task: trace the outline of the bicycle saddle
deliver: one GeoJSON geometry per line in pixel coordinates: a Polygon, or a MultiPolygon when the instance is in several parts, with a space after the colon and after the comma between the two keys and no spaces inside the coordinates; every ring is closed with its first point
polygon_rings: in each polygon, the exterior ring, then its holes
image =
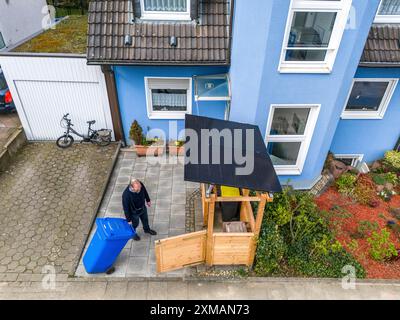
{"type": "Polygon", "coordinates": [[[96,121],[94,120],[86,122],[90,125],[92,125],[96,123],[96,121]]]}

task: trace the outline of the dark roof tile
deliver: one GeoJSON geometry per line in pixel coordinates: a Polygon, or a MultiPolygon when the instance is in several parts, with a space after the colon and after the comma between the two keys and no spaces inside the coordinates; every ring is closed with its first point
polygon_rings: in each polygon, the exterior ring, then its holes
{"type": "Polygon", "coordinates": [[[371,29],[364,50],[361,60],[361,64],[365,63],[372,64],[400,64],[400,24],[374,24],[371,29]]]}
{"type": "Polygon", "coordinates": [[[233,0],[199,0],[199,21],[181,22],[141,21],[140,19],[132,23],[130,19],[134,16],[134,12],[129,12],[135,7],[130,5],[131,0],[93,0],[89,5],[88,62],[94,64],[108,63],[113,64],[217,64],[228,64],[230,55],[231,31],[231,13],[233,0]],[[177,36],[178,44],[176,48],[172,48],[169,43],[170,36],[177,36]],[[124,46],[124,39],[126,35],[132,35],[132,46],[124,46]]]}

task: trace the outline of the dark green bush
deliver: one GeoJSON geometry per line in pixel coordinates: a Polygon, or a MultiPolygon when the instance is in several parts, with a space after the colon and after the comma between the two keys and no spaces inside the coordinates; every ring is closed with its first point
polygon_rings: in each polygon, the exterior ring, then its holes
{"type": "Polygon", "coordinates": [[[335,238],[329,227],[329,216],[320,212],[314,201],[313,196],[308,193],[285,189],[282,193],[274,197],[274,202],[269,204],[266,208],[256,256],[255,271],[259,276],[283,275],[289,271],[281,267],[289,268],[290,274],[299,276],[322,277],[343,277],[342,268],[348,265],[355,267],[359,278],[365,277],[365,272],[361,265],[348,253],[335,238]]]}

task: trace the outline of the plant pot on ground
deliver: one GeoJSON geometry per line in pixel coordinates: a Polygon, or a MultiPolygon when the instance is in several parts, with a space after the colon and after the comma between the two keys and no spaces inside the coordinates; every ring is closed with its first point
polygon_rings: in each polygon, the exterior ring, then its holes
{"type": "Polygon", "coordinates": [[[147,139],[143,134],[143,129],[136,120],[132,124],[130,130],[130,139],[134,142],[134,146],[137,156],[141,157],[142,156],[161,156],[164,152],[164,145],[163,141],[157,138],[147,139]]]}
{"type": "Polygon", "coordinates": [[[175,141],[171,141],[168,146],[168,150],[170,155],[175,156],[184,156],[185,152],[184,143],[186,142],[179,140],[175,141]]]}

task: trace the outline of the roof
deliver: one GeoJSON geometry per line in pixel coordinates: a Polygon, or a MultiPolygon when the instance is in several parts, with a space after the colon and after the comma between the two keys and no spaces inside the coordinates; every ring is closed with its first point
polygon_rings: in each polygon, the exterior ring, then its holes
{"type": "Polygon", "coordinates": [[[375,64],[380,66],[389,65],[391,66],[396,65],[400,65],[400,24],[374,24],[370,30],[366,45],[361,59],[361,65],[366,64],[375,64]]]}
{"type": "Polygon", "coordinates": [[[87,15],[82,16],[71,16],[63,20],[52,29],[49,29],[35,37],[34,37],[12,50],[12,52],[46,53],[84,54],[86,53],[87,39],[87,30],[88,26],[87,21],[87,15]]]}
{"type": "Polygon", "coordinates": [[[199,0],[198,13],[199,19],[187,22],[174,22],[148,21],[137,19],[133,19],[135,6],[132,6],[131,0],[95,0],[90,3],[89,10],[88,58],[88,64],[130,64],[135,65],[142,64],[165,65],[179,64],[196,65],[228,65],[230,60],[231,26],[231,7],[233,0],[199,0]],[[170,36],[176,36],[178,40],[177,47],[170,47],[170,36]],[[126,35],[132,35],[132,45],[124,45],[126,35]]]}
{"type": "Polygon", "coordinates": [[[186,181],[226,186],[266,192],[281,192],[282,188],[267,150],[260,131],[259,127],[253,125],[215,119],[191,115],[186,115],[186,132],[187,138],[186,145],[188,148],[185,158],[185,167],[184,176],[186,181]],[[232,139],[212,139],[210,144],[210,139],[208,135],[204,135],[204,129],[211,130],[215,130],[223,136],[228,133],[232,139]],[[249,137],[248,130],[254,133],[254,139],[253,143],[247,143],[249,137]],[[244,155],[248,161],[243,164],[235,155],[244,155]],[[252,169],[248,172],[239,172],[240,169],[245,167],[252,169]],[[213,156],[217,156],[218,164],[213,161],[213,156]],[[193,131],[196,134],[197,140],[192,138],[193,131]],[[203,144],[206,148],[202,148],[203,144]],[[205,150],[208,154],[204,154],[205,150]]]}

